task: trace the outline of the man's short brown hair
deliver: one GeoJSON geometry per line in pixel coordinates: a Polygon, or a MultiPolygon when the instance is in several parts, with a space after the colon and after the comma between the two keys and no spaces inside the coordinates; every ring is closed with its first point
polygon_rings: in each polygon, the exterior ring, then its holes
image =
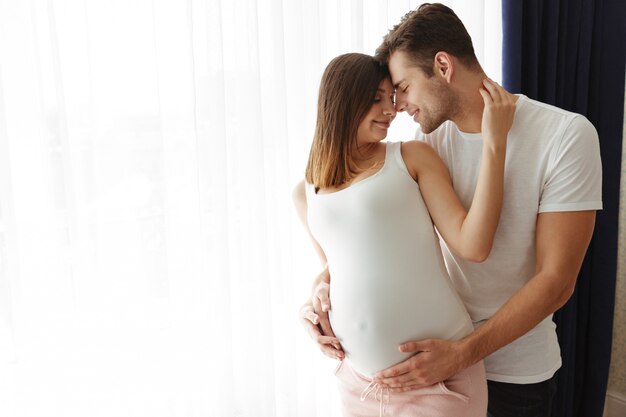
{"type": "Polygon", "coordinates": [[[388,63],[391,54],[396,51],[401,51],[405,53],[412,64],[419,68],[430,78],[433,74],[433,61],[436,53],[442,51],[450,54],[457,58],[467,67],[471,69],[480,68],[472,43],[471,38],[462,22],[454,12],[446,6],[439,3],[424,3],[416,9],[406,14],[397,25],[392,28],[384,38],[382,44],[376,49],[376,58],[382,62],[388,63]]]}

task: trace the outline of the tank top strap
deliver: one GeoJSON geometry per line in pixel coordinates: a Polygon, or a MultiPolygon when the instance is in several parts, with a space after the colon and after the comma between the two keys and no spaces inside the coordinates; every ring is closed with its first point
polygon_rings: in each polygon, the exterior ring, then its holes
{"type": "Polygon", "coordinates": [[[390,162],[397,168],[404,173],[410,176],[410,174],[403,159],[401,152],[401,146],[402,142],[389,142],[388,145],[389,146],[388,153],[388,162],[390,162]]]}

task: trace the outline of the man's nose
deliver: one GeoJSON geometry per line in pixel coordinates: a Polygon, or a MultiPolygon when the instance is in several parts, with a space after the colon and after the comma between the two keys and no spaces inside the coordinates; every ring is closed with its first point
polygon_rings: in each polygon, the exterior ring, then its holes
{"type": "Polygon", "coordinates": [[[401,112],[405,111],[406,105],[407,107],[407,102],[402,95],[397,94],[396,97],[395,109],[397,112],[401,112]]]}

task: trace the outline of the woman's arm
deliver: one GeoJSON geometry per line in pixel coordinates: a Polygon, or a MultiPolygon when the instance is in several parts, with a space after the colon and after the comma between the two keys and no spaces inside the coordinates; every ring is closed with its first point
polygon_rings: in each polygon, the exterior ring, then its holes
{"type": "Polygon", "coordinates": [[[479,89],[485,103],[481,128],[483,139],[482,157],[478,180],[470,210],[465,209],[454,191],[447,168],[433,149],[427,144],[415,141],[403,144],[402,150],[403,156],[411,173],[417,181],[433,222],[451,250],[465,259],[475,262],[482,262],[487,258],[491,250],[502,206],[506,144],[507,135],[512,123],[515,111],[514,96],[493,82],[484,80],[485,89],[479,89]]]}
{"type": "Polygon", "coordinates": [[[307,204],[304,180],[297,184],[293,191],[292,195],[293,201],[299,217],[309,236],[318,255],[323,266],[323,271],[314,279],[312,297],[301,306],[299,313],[301,323],[309,335],[317,344],[320,350],[326,355],[332,358],[341,360],[345,356],[339,341],[335,336],[330,325],[328,314],[330,309],[329,290],[330,276],[328,271],[327,258],[322,248],[312,235],[308,226],[307,217],[307,204]]]}
{"type": "Polygon", "coordinates": [[[315,240],[310,231],[307,220],[307,205],[305,187],[305,183],[303,179],[296,186],[293,191],[292,196],[293,202],[299,217],[308,234],[319,257],[323,267],[326,267],[327,261],[325,254],[319,243],[315,240]]]}

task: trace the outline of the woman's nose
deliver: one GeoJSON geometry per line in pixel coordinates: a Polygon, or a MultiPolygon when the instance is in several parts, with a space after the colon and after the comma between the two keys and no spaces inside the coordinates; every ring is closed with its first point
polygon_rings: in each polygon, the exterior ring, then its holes
{"type": "Polygon", "coordinates": [[[395,116],[397,112],[396,111],[395,106],[392,104],[391,106],[387,106],[384,110],[384,114],[387,115],[391,116],[395,116]]]}
{"type": "Polygon", "coordinates": [[[396,110],[395,103],[392,101],[385,105],[383,111],[385,115],[394,116],[396,115],[396,110]]]}

